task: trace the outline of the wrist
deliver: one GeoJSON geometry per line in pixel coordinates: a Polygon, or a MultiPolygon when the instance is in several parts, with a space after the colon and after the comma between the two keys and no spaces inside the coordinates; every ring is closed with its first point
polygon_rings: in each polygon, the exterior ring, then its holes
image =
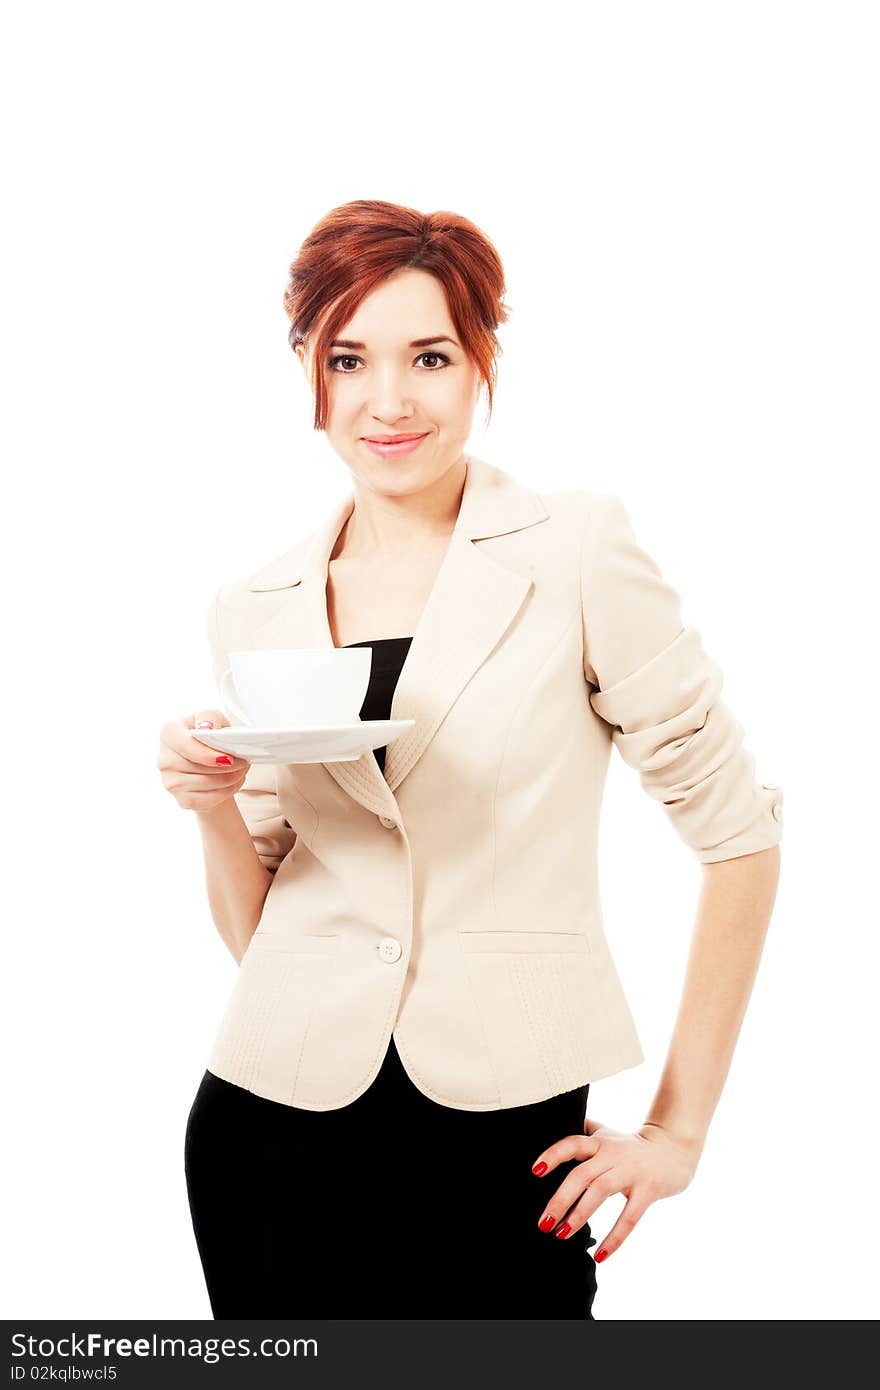
{"type": "Polygon", "coordinates": [[[228,797],[209,810],[196,810],[195,814],[200,828],[211,830],[216,829],[223,829],[234,824],[242,819],[240,810],[234,797],[228,797]]]}
{"type": "Polygon", "coordinates": [[[682,1148],[692,1154],[695,1158],[699,1158],[707,1138],[707,1128],[683,1121],[660,1116],[655,1114],[644,1121],[643,1128],[652,1128],[660,1131],[682,1148]]]}

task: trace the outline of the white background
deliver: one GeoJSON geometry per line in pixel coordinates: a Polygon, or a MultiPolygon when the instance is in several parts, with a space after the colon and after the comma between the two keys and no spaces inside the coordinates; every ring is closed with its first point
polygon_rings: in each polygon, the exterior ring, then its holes
{"type": "MultiPolygon", "coordinates": [[[[593,487],[616,492],[725,673],[725,697],[745,728],[760,779],[783,785],[786,821],[780,894],[743,1031],[695,1181],[682,1195],[653,1205],[624,1246],[598,1269],[597,1319],[858,1319],[876,1316],[877,978],[877,521],[878,127],[876,6],[852,3],[543,4],[534,11],[496,4],[175,4],[29,4],[8,20],[0,86],[5,111],[3,301],[7,506],[3,551],[5,607],[4,1143],[5,1316],[38,1318],[209,1318],[182,1171],[185,1122],[236,967],[208,915],[198,825],[163,789],[155,761],[162,722],[216,702],[203,624],[215,587],[273,558],[307,532],[348,489],[349,474],[312,422],[281,302],[288,264],[316,220],[336,204],[365,196],[466,214],[493,239],[505,263],[510,306],[494,420],[469,448],[537,489],[593,487]]],[[[652,1099],[676,1011],[701,869],[616,753],[611,762],[602,835],[603,905],[609,938],[646,1052],[646,1064],[593,1085],[587,1113],[617,1127],[638,1128],[652,1099]]],[[[616,1197],[592,1219],[600,1243],[624,1202],[616,1197]]],[[[419,1212],[397,1212],[407,1240],[419,1240],[419,1212]]],[[[230,1174],[230,1201],[260,1174],[230,1174]]]]}

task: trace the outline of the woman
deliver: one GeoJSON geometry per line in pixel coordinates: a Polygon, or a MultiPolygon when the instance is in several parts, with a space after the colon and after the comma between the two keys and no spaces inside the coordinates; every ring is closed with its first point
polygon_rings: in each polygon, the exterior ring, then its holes
{"type": "Polygon", "coordinates": [[[194,1230],[214,1317],[592,1317],[597,1262],[618,1249],[652,1201],[682,1191],[691,1179],[726,1075],[776,894],[782,791],[757,782],[741,729],[720,699],[721,673],[681,618],[678,597],[634,537],[620,499],[593,492],[539,493],[464,451],[482,385],[492,403],[503,287],[502,265],[483,232],[461,217],[358,201],[333,210],[309,235],[291,269],[286,299],[291,343],[315,393],[315,421],[351,472],[355,490],[312,535],[260,570],[219,590],[209,612],[210,646],[218,682],[236,648],[371,646],[373,666],[361,717],[413,719],[403,736],[354,761],[267,767],[215,754],[196,733],[228,723],[221,710],[203,710],[163,727],[159,763],[167,789],[199,818],[212,915],[240,970],[189,1116],[184,1156],[194,1230]],[[612,742],[706,868],[691,965],[667,1064],[646,1123],[630,1134],[586,1116],[589,1083],[644,1059],[604,936],[595,870],[599,807],[612,742]],[[628,1202],[594,1256],[590,1220],[606,1197],[622,1191],[628,1202]]]}

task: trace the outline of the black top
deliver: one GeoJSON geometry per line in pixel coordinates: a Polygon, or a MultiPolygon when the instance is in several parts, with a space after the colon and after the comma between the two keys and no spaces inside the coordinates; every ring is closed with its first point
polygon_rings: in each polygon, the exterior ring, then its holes
{"type": "MultiPolygon", "coordinates": [[[[372,658],[369,685],[359,715],[362,720],[390,719],[394,691],[412,640],[412,636],[378,639],[345,644],[346,647],[372,647],[372,658]]],[[[373,750],[379,766],[384,775],[386,745],[373,750]]]]}

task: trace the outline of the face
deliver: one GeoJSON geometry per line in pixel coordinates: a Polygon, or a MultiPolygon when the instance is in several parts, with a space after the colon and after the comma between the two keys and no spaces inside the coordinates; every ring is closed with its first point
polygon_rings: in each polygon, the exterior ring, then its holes
{"type": "MultiPolygon", "coordinates": [[[[441,283],[432,274],[409,267],[386,279],[362,301],[354,315],[336,336],[325,366],[330,405],[326,433],[331,445],[359,481],[371,490],[396,495],[421,491],[460,461],[470,432],[481,383],[475,367],[465,355],[452,322],[441,283]],[[380,436],[424,435],[414,449],[381,452],[367,441],[380,436]]],[[[307,374],[312,364],[300,346],[296,351],[307,374]]]]}

